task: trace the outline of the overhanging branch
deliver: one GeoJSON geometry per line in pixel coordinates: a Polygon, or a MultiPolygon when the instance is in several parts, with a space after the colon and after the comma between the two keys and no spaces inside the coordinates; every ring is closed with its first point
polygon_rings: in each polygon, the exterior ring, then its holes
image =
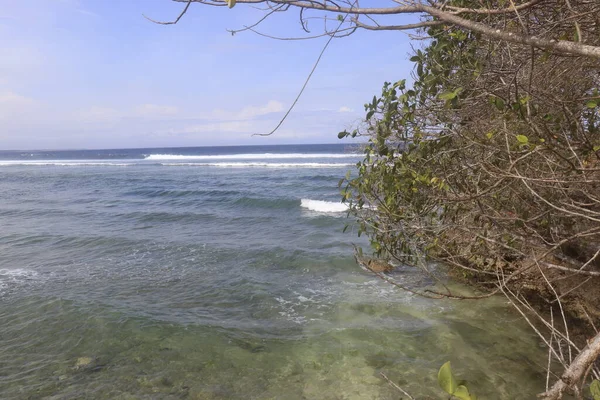
{"type": "MultiPolygon", "coordinates": [[[[485,8],[465,8],[446,6],[446,2],[438,2],[426,3],[414,0],[409,2],[405,5],[394,7],[376,7],[372,8],[354,7],[351,3],[344,6],[331,2],[327,2],[295,0],[236,0],[240,4],[267,4],[271,9],[284,6],[297,8],[301,10],[312,10],[350,15],[354,15],[352,22],[357,28],[379,31],[386,30],[409,30],[438,25],[442,22],[485,35],[490,38],[510,43],[518,44],[565,54],[572,54],[596,59],[600,59],[600,47],[583,43],[580,36],[576,41],[558,40],[530,35],[526,32],[512,31],[506,30],[503,25],[502,29],[474,20],[466,18],[467,15],[490,15],[509,14],[543,5],[548,0],[532,0],[513,7],[493,9],[485,8]],[[389,16],[402,14],[417,15],[423,18],[432,17],[437,20],[431,21],[424,21],[412,24],[396,24],[377,25],[365,24],[357,20],[359,16],[389,16]]],[[[214,6],[226,6],[226,0],[172,0],[178,2],[187,2],[186,9],[175,21],[161,24],[170,24],[177,23],[186,10],[191,2],[214,6]]]]}

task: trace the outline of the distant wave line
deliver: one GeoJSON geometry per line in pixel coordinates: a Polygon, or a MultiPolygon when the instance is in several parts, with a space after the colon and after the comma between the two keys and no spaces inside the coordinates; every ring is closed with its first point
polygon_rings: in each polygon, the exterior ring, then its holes
{"type": "Polygon", "coordinates": [[[219,163],[162,163],[163,166],[185,166],[208,167],[223,167],[236,168],[253,167],[276,168],[292,168],[296,167],[303,168],[331,168],[352,166],[355,164],[349,163],[278,163],[256,162],[223,162],[219,163]]]}
{"type": "Polygon", "coordinates": [[[154,154],[146,155],[145,160],[218,160],[239,159],[243,160],[286,159],[329,158],[353,158],[360,157],[362,154],[352,153],[339,154],[325,153],[321,154],[317,153],[270,153],[254,154],[240,154],[204,155],[187,155],[165,154],[154,154]]]}
{"type": "Polygon", "coordinates": [[[308,162],[286,163],[252,162],[218,162],[214,163],[202,162],[165,162],[161,163],[153,162],[137,162],[133,161],[129,162],[90,162],[81,160],[63,161],[47,160],[49,161],[0,161],[0,167],[23,166],[41,167],[45,166],[50,167],[54,166],[61,167],[117,167],[144,166],[187,167],[219,167],[242,168],[256,167],[271,168],[332,168],[347,167],[355,165],[354,163],[328,163],[308,162]]]}
{"type": "Polygon", "coordinates": [[[114,163],[116,162],[103,162],[99,161],[95,162],[91,162],[83,160],[72,160],[68,161],[56,160],[50,160],[44,161],[42,160],[32,161],[12,160],[10,161],[0,161],[0,166],[128,166],[137,165],[136,163],[130,162],[114,163]]]}

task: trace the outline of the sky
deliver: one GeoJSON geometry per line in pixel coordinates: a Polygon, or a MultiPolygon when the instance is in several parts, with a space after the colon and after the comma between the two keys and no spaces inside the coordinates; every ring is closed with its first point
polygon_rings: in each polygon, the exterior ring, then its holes
{"type": "MultiPolygon", "coordinates": [[[[182,11],[184,4],[168,0],[0,0],[0,150],[162,147],[304,143],[337,143],[337,132],[356,124],[364,115],[364,103],[380,92],[383,82],[408,78],[411,70],[409,59],[411,42],[406,33],[357,31],[354,35],[332,41],[296,107],[279,130],[269,137],[251,136],[272,130],[296,97],[327,39],[283,41],[266,38],[247,31],[232,35],[226,30],[253,24],[263,12],[241,4],[232,9],[193,4],[177,25],[163,26],[151,22],[142,15],[158,20],[172,20],[182,11]]],[[[277,36],[303,36],[296,10],[269,17],[260,27],[261,32],[277,36]]],[[[313,33],[322,33],[322,22],[311,20],[308,25],[313,33]]],[[[384,6],[394,2],[386,0],[372,0],[371,4],[384,6]]]]}

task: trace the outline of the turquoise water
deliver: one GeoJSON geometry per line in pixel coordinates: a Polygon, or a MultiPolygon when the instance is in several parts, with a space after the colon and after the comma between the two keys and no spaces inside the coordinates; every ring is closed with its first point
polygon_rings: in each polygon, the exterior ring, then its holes
{"type": "MultiPolygon", "coordinates": [[[[528,399],[543,389],[545,353],[534,336],[501,297],[478,302],[432,301],[401,292],[359,269],[353,261],[350,242],[365,244],[353,235],[341,233],[346,221],[343,206],[338,203],[337,181],[359,159],[346,148],[335,146],[311,146],[0,153],[0,399],[398,399],[398,393],[379,377],[382,372],[417,397],[443,398],[434,378],[440,365],[450,359],[459,378],[465,378],[481,399],[528,399]]],[[[410,268],[401,268],[391,275],[409,286],[420,287],[432,284],[410,268]]]]}

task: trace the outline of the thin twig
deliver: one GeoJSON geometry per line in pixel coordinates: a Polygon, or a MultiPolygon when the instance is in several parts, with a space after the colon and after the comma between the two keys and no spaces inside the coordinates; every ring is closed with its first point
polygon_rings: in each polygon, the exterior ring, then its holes
{"type": "Polygon", "coordinates": [[[382,372],[380,372],[380,374],[389,384],[402,393],[406,396],[411,400],[415,400],[414,397],[413,397],[403,389],[392,381],[382,372]]]}
{"type": "Polygon", "coordinates": [[[301,89],[297,95],[295,99],[285,114],[276,126],[270,132],[266,133],[256,133],[251,136],[269,136],[276,132],[281,126],[285,121],[294,108],[297,103],[302,95],[308,84],[312,76],[319,64],[322,57],[330,44],[335,37],[335,33],[341,28],[345,21],[349,14],[347,14],[342,20],[335,31],[332,33],[322,49],[318,57],[305,81],[301,89]]]}
{"type": "Polygon", "coordinates": [[[186,5],[183,10],[174,21],[158,21],[150,18],[143,14],[142,13],[143,17],[154,23],[162,25],[168,25],[177,24],[187,11],[191,4],[193,0],[188,0],[186,5]]]}

